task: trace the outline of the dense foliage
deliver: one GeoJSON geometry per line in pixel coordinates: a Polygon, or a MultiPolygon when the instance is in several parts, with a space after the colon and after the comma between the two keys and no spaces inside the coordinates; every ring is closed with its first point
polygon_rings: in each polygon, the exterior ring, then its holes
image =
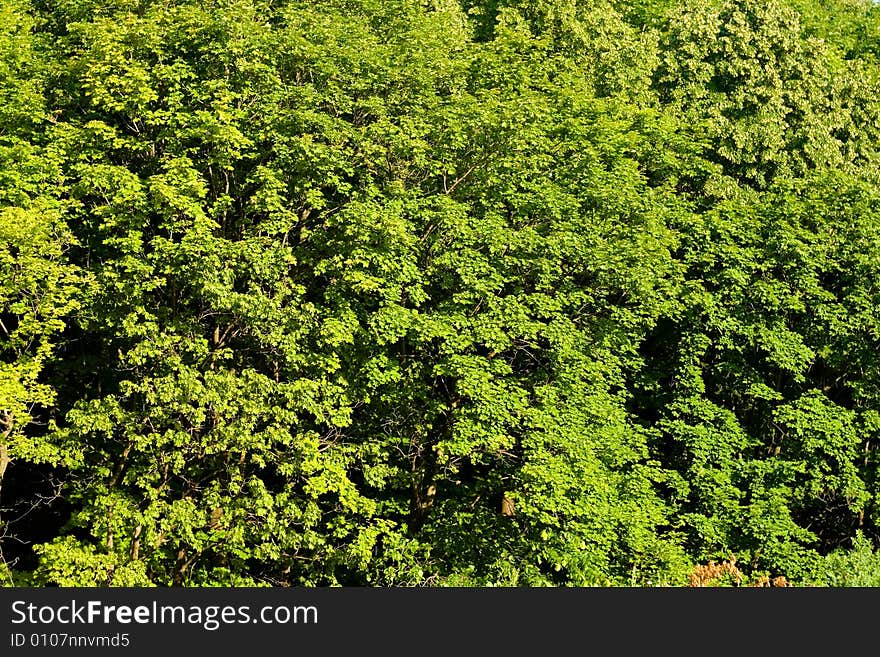
{"type": "Polygon", "coordinates": [[[0,0],[0,573],[8,585],[682,585],[701,564],[724,561],[752,580],[840,586],[880,580],[880,224],[880,9],[867,0],[486,0],[0,0]]]}

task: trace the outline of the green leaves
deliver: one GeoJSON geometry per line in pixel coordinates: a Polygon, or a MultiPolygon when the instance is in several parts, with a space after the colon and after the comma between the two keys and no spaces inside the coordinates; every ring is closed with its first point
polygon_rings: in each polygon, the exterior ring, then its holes
{"type": "Polygon", "coordinates": [[[763,188],[778,177],[800,176],[814,168],[843,168],[851,171],[852,164],[866,164],[853,154],[873,149],[873,123],[865,123],[858,118],[863,112],[872,113],[874,105],[870,90],[870,75],[860,64],[844,62],[832,45],[803,35],[799,13],[784,3],[761,4],[744,1],[686,4],[673,8],[666,17],[669,22],[663,38],[663,60],[655,79],[662,97],[709,136],[713,150],[706,155],[723,166],[725,172],[743,182],[763,188]]]}
{"type": "Polygon", "coordinates": [[[5,508],[30,504],[35,479],[60,480],[69,509],[40,535],[29,582],[68,585],[635,585],[684,583],[692,563],[735,556],[742,569],[806,581],[840,569],[827,553],[856,535],[877,539],[878,267],[874,10],[738,0],[707,3],[443,2],[72,2],[27,4],[0,3],[0,191],[0,420],[5,508]]]}

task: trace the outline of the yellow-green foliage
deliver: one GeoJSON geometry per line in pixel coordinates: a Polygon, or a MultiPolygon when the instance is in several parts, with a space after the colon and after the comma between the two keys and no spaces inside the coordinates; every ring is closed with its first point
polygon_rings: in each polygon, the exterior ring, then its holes
{"type": "Polygon", "coordinates": [[[0,546],[20,581],[46,585],[686,585],[694,572],[712,576],[733,554],[743,582],[863,582],[872,576],[841,580],[841,559],[870,560],[868,542],[878,539],[876,455],[880,438],[880,195],[878,191],[877,9],[867,3],[747,0],[606,2],[550,1],[284,0],[0,0],[0,425],[6,473],[0,473],[0,546]],[[30,509],[24,521],[2,526],[12,509],[30,509]],[[824,556],[855,537],[855,551],[824,556]]]}

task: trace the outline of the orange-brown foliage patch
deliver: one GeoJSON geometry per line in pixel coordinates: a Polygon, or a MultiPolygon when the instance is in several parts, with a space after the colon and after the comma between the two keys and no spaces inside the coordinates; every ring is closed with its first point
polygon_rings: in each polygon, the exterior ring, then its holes
{"type": "MultiPolygon", "coordinates": [[[[689,577],[689,587],[695,587],[718,586],[726,584],[741,586],[747,578],[736,565],[736,558],[732,554],[730,559],[718,563],[711,561],[707,564],[699,564],[695,566],[689,577]]],[[[790,587],[793,585],[783,576],[778,576],[773,578],[763,575],[745,585],[749,587],[790,587]]]]}

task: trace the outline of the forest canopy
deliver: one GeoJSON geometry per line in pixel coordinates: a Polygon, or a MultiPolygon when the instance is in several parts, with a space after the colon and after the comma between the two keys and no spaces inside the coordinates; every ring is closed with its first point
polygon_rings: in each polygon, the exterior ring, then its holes
{"type": "Polygon", "coordinates": [[[737,584],[880,585],[880,163],[880,5],[856,0],[0,0],[0,579],[7,585],[54,586],[537,586],[737,584]]]}

